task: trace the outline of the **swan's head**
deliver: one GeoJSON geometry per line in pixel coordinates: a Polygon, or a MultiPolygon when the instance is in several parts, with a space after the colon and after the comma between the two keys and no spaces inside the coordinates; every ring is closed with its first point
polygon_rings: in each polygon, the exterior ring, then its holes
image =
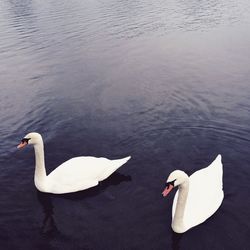
{"type": "Polygon", "coordinates": [[[22,148],[29,144],[33,145],[40,144],[42,141],[42,136],[38,133],[34,132],[30,132],[32,133],[29,133],[22,139],[20,144],[16,147],[18,148],[22,148]]]}
{"type": "Polygon", "coordinates": [[[187,174],[184,172],[180,170],[176,170],[172,172],[167,179],[166,184],[166,186],[162,194],[164,197],[168,195],[174,187],[184,184],[188,179],[189,178],[187,174]]]}

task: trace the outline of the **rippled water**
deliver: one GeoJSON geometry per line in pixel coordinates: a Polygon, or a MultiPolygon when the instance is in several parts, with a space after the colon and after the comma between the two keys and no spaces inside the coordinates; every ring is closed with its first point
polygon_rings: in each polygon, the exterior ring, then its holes
{"type": "Polygon", "coordinates": [[[0,156],[0,237],[1,249],[79,249],[108,250],[153,249],[249,249],[250,219],[249,181],[250,177],[250,93],[250,2],[246,0],[208,0],[133,1],[129,0],[54,1],[24,0],[20,1],[2,0],[0,4],[0,137],[1,141],[0,156]],[[170,228],[173,193],[169,199],[162,199],[161,193],[165,179],[172,170],[177,168],[184,170],[189,174],[208,165],[218,153],[222,154],[224,166],[224,182],[225,198],[219,211],[206,222],[182,235],[175,235],[170,228]],[[46,164],[48,172],[67,159],[79,155],[105,156],[112,159],[132,154],[132,159],[98,187],[71,195],[50,196],[37,192],[33,184],[34,166],[34,154],[31,148],[18,152],[16,146],[24,135],[31,130],[42,133],[45,142],[46,164]]]}

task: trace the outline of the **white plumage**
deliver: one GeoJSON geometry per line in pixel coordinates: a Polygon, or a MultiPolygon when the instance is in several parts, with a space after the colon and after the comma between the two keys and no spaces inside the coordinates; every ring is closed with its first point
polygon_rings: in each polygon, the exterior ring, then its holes
{"type": "MultiPolygon", "coordinates": [[[[223,166],[221,160],[221,155],[218,155],[217,157],[209,166],[194,173],[189,177],[182,171],[178,170],[172,172],[168,178],[167,183],[174,183],[173,187],[176,186],[180,186],[174,198],[172,210],[172,227],[174,231],[178,233],[182,233],[195,226],[203,222],[216,212],[216,211],[220,206],[222,202],[224,197],[223,186],[223,166]]],[[[162,192],[165,197],[172,189],[171,184],[162,192]]]]}
{"type": "Polygon", "coordinates": [[[34,182],[37,189],[43,192],[58,194],[75,192],[83,190],[98,185],[99,181],[106,179],[108,177],[131,158],[130,156],[122,159],[114,160],[110,160],[106,158],[98,158],[90,156],[82,156],[73,158],[63,163],[54,170],[48,175],[46,175],[44,160],[43,140],[40,134],[34,132],[26,135],[22,142],[18,146],[18,148],[21,148],[28,144],[33,144],[34,146],[36,163],[35,170],[34,182]]]}

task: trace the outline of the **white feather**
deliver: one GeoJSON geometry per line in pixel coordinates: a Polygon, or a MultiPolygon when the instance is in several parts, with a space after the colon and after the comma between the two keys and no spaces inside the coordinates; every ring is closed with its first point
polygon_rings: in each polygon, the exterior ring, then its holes
{"type": "Polygon", "coordinates": [[[182,219],[182,223],[176,222],[180,224],[180,226],[174,224],[175,213],[178,206],[182,206],[180,197],[180,204],[178,204],[178,199],[180,190],[177,191],[174,198],[172,210],[172,217],[173,221],[172,226],[174,231],[177,231],[177,233],[181,233],[186,231],[191,228],[203,222],[216,212],[220,206],[222,202],[224,197],[223,186],[223,166],[221,160],[221,155],[218,155],[216,159],[207,167],[197,171],[189,177],[189,188],[187,194],[185,205],[183,207],[184,211],[182,219]]]}
{"type": "Polygon", "coordinates": [[[23,147],[28,143],[34,145],[36,163],[34,179],[35,185],[37,189],[43,192],[58,194],[75,192],[87,189],[97,185],[101,181],[105,179],[111,175],[111,174],[128,161],[131,157],[129,156],[125,158],[116,160],[110,160],[106,158],[100,158],[89,156],[82,156],[73,158],[63,163],[54,170],[48,175],[46,175],[44,156],[43,142],[42,137],[39,133],[32,132],[26,135],[22,143],[17,147],[19,148],[23,147]]]}

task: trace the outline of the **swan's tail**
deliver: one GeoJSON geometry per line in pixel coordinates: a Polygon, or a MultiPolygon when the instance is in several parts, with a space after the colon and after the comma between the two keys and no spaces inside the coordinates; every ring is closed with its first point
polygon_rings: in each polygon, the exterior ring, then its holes
{"type": "Polygon", "coordinates": [[[132,156],[130,156],[120,159],[114,160],[110,160],[109,166],[105,172],[101,174],[103,175],[102,176],[99,181],[101,181],[105,179],[109,176],[114,172],[128,161],[131,157],[132,156]]]}
{"type": "Polygon", "coordinates": [[[120,159],[114,160],[111,161],[111,172],[114,172],[115,171],[127,162],[127,161],[132,157],[130,156],[120,159]]]}
{"type": "Polygon", "coordinates": [[[218,154],[216,158],[216,160],[220,161],[221,162],[222,161],[222,157],[221,154],[218,154]]]}
{"type": "Polygon", "coordinates": [[[115,165],[119,167],[125,164],[131,157],[132,156],[130,156],[120,159],[119,159],[112,161],[116,164],[115,165]]]}

